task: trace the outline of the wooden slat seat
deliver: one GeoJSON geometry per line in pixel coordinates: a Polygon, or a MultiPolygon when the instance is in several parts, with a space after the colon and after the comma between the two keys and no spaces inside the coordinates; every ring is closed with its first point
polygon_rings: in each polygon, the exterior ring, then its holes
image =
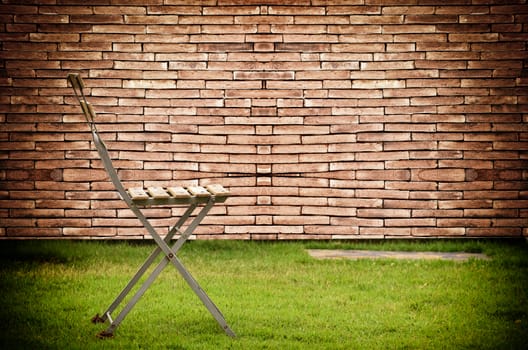
{"type": "Polygon", "coordinates": [[[211,195],[211,194],[206,188],[199,186],[191,186],[186,189],[194,196],[199,197],[210,197],[211,195]]]}
{"type": "Polygon", "coordinates": [[[191,198],[192,196],[185,188],[181,187],[177,186],[179,187],[168,187],[167,190],[171,195],[172,196],[176,198],[191,198]]]}
{"type": "Polygon", "coordinates": [[[207,186],[206,185],[207,190],[217,197],[226,197],[230,196],[230,192],[221,185],[219,184],[212,184],[207,186]]]}
{"type": "Polygon", "coordinates": [[[148,189],[147,190],[151,197],[157,199],[161,199],[170,198],[170,194],[163,189],[162,187],[148,187],[148,189]]]}
{"type": "Polygon", "coordinates": [[[135,187],[136,188],[132,188],[128,189],[128,192],[132,200],[144,200],[149,198],[149,196],[147,192],[145,192],[143,188],[139,188],[135,187]]]}
{"type": "Polygon", "coordinates": [[[128,189],[128,193],[135,204],[142,206],[171,205],[193,203],[204,203],[208,201],[210,197],[215,196],[215,202],[224,202],[231,193],[220,184],[212,184],[204,187],[200,186],[178,187],[173,186],[165,188],[161,187],[149,187],[146,189],[135,187],[128,189]]]}

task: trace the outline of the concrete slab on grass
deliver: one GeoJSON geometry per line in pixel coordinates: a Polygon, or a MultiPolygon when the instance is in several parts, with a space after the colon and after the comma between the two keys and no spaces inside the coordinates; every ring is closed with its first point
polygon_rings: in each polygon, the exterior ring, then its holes
{"type": "Polygon", "coordinates": [[[337,259],[341,258],[346,259],[389,259],[410,259],[443,260],[466,261],[472,258],[488,260],[488,256],[484,254],[457,252],[452,253],[442,252],[416,252],[394,251],[381,251],[359,250],[342,250],[320,249],[310,249],[308,251],[309,255],[317,259],[337,259]]]}

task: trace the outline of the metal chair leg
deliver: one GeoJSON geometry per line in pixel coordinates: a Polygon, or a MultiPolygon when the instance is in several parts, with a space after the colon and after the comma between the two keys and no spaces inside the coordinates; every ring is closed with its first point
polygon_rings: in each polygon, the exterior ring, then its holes
{"type": "MultiPolygon", "coordinates": [[[[107,309],[100,317],[98,314],[92,318],[92,323],[103,323],[107,320],[109,315],[116,309],[144,274],[162,251],[158,246],[154,250],[121,292],[107,309]]],[[[164,239],[168,243],[179,229],[192,213],[197,205],[193,203],[180,218],[176,224],[175,224],[164,239]]]]}
{"type": "MultiPolygon", "coordinates": [[[[230,329],[224,317],[218,308],[203,290],[177,257],[176,254],[194,230],[207,214],[214,204],[214,200],[211,200],[200,212],[189,226],[185,232],[177,241],[171,249],[169,248],[170,253],[158,265],[127,304],[113,321],[108,310],[102,317],[93,317],[98,321],[104,321],[110,318],[110,326],[98,335],[101,338],[105,338],[112,337],[116,329],[165,267],[171,262],[218,323],[227,335],[234,337],[235,333],[230,329]]],[[[129,293],[133,287],[150,266],[161,251],[163,247],[158,247],[147,260],[127,286],[110,307],[109,310],[113,311],[129,293]]],[[[167,238],[163,243],[167,244],[167,238]]]]}

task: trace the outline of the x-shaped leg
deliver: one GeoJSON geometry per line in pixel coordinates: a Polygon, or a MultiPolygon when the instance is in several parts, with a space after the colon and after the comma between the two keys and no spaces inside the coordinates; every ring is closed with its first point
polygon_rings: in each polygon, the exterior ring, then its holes
{"type": "Polygon", "coordinates": [[[197,204],[191,204],[175,225],[173,226],[164,239],[160,237],[141,212],[137,207],[131,207],[140,220],[144,223],[146,228],[158,244],[158,247],[154,250],[127,285],[101,317],[97,315],[91,320],[95,323],[100,322],[110,321],[110,326],[105,330],[101,332],[98,336],[104,338],[113,336],[115,330],[166,266],[171,262],[206,307],[219,324],[229,336],[235,337],[235,333],[228,326],[223,315],[217,307],[203,290],[177,257],[176,254],[195,229],[207,214],[214,204],[214,196],[209,201],[202,209],[183,233],[179,229],[196,208],[197,204]],[[111,314],[121,303],[157,258],[161,252],[165,253],[165,257],[151,273],[134,295],[117,316],[115,320],[112,319],[111,314]],[[168,244],[172,238],[179,231],[181,235],[171,249],[168,244]]]}

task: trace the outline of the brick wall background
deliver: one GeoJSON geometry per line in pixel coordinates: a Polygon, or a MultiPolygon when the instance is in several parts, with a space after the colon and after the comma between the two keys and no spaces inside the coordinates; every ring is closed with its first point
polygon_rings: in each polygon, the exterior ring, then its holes
{"type": "MultiPolygon", "coordinates": [[[[68,72],[81,72],[98,115],[98,122],[123,180],[129,185],[204,184],[218,181],[234,193],[225,206],[219,205],[196,232],[199,238],[278,239],[488,236],[528,236],[528,157],[528,7],[523,0],[296,0],[212,0],[194,1],[172,0],[3,0],[0,6],[0,180],[0,237],[118,237],[143,238],[146,233],[120,200],[101,167],[80,110],[65,79],[68,72]]],[[[146,210],[158,228],[166,228],[181,211],[178,207],[146,210]]]]}

